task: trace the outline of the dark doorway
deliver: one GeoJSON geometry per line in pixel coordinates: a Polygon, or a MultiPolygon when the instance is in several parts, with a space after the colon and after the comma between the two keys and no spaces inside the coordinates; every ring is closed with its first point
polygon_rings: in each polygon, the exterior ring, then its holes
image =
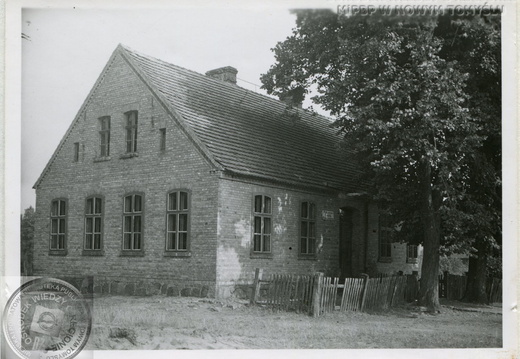
{"type": "Polygon", "coordinates": [[[352,253],[353,231],[353,210],[345,207],[340,209],[340,227],[339,250],[339,256],[341,277],[339,278],[352,277],[352,253]]]}

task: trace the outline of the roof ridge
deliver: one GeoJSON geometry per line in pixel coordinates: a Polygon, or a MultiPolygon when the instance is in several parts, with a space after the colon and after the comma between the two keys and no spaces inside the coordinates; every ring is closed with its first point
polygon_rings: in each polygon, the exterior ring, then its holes
{"type": "Polygon", "coordinates": [[[122,44],[120,44],[121,47],[127,51],[147,59],[163,63],[177,68],[186,71],[196,74],[200,76],[204,76],[206,78],[222,83],[222,81],[206,76],[196,71],[177,65],[167,61],[161,59],[141,52],[133,49],[126,45],[122,44]]]}
{"type": "MultiPolygon", "coordinates": [[[[173,67],[199,76],[205,80],[209,80],[219,86],[223,85],[232,88],[245,91],[251,94],[276,103],[283,106],[285,104],[280,100],[265,94],[259,93],[240,86],[236,84],[229,83],[207,76],[204,74],[172,63],[153,56],[148,55],[141,52],[133,49],[126,45],[120,44],[122,48],[131,53],[149,60],[159,62],[173,67]]],[[[314,111],[302,108],[297,108],[310,116],[318,116],[324,119],[328,119],[331,123],[335,120],[330,117],[322,115],[314,111]]]]}
{"type": "Polygon", "coordinates": [[[247,173],[251,176],[258,176],[286,182],[313,183],[320,186],[342,188],[349,191],[353,188],[364,186],[352,179],[359,170],[350,157],[351,153],[342,144],[344,138],[333,125],[334,119],[306,109],[295,107],[290,107],[284,102],[265,94],[217,79],[120,45],[121,52],[150,83],[157,95],[164,100],[165,105],[177,114],[188,131],[216,163],[227,172],[238,174],[247,173]]]}

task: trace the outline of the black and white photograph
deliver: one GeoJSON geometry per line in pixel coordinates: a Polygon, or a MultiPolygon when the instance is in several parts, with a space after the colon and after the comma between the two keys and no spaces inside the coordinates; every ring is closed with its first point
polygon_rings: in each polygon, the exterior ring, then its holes
{"type": "Polygon", "coordinates": [[[3,115],[4,180],[2,253],[2,358],[114,358],[191,356],[277,356],[407,358],[517,358],[518,164],[516,2],[361,2],[341,1],[285,2],[263,1],[167,2],[5,1],[5,99],[3,115]]]}

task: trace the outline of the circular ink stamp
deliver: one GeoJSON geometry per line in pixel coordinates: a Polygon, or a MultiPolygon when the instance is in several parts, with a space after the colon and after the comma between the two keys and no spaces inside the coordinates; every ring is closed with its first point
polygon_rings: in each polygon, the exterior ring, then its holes
{"type": "Polygon", "coordinates": [[[74,286],[62,280],[51,278],[39,278],[28,282],[23,285],[10,297],[4,310],[3,323],[2,321],[4,335],[11,348],[20,358],[63,359],[72,358],[79,354],[87,342],[89,337],[92,324],[92,320],[89,303],[74,286]]]}

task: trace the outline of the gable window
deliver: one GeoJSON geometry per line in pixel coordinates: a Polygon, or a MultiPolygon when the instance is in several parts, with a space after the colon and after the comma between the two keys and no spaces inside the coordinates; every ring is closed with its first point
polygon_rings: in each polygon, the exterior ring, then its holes
{"type": "Polygon", "coordinates": [[[126,123],[126,153],[132,153],[137,152],[137,133],[138,115],[137,111],[130,111],[125,113],[126,123]]]}
{"type": "Polygon", "coordinates": [[[270,253],[271,251],[272,214],[271,198],[263,195],[256,195],[254,198],[254,206],[253,215],[254,219],[253,226],[253,253],[270,253]]]}
{"type": "Polygon", "coordinates": [[[159,128],[160,138],[160,144],[159,146],[161,151],[165,151],[166,149],[166,128],[161,128],[160,130],[159,128]]]}
{"type": "Polygon", "coordinates": [[[379,217],[379,260],[382,262],[391,262],[392,258],[392,252],[391,254],[392,244],[392,229],[389,224],[389,216],[385,213],[381,213],[379,217]]]}
{"type": "Polygon", "coordinates": [[[189,247],[189,202],[189,193],[185,191],[173,191],[168,194],[167,213],[167,226],[166,251],[187,251],[189,247]]]}
{"type": "Polygon", "coordinates": [[[79,142],[75,142],[74,144],[73,157],[73,161],[75,162],[79,162],[80,152],[80,144],[79,142]]]}
{"type": "Polygon", "coordinates": [[[51,215],[50,217],[51,221],[50,248],[51,252],[56,250],[56,253],[62,252],[64,253],[66,249],[67,225],[67,204],[66,200],[62,199],[56,199],[51,202],[51,215]]]}
{"type": "Polygon", "coordinates": [[[139,194],[132,194],[124,197],[123,234],[123,251],[139,251],[143,249],[143,196],[139,194]]]}
{"type": "Polygon", "coordinates": [[[102,248],[103,203],[102,198],[98,197],[91,197],[86,199],[85,220],[85,228],[84,249],[88,251],[90,250],[95,251],[100,251],[102,248]]]}
{"type": "Polygon", "coordinates": [[[100,137],[100,157],[108,157],[110,154],[110,126],[111,118],[108,116],[104,116],[100,118],[99,117],[100,129],[99,133],[100,137]]]}
{"type": "Polygon", "coordinates": [[[316,213],[315,204],[311,202],[301,202],[300,221],[300,255],[310,255],[315,254],[316,230],[316,213]]]}
{"type": "Polygon", "coordinates": [[[412,245],[408,244],[407,247],[407,263],[417,263],[418,259],[418,246],[416,245],[412,245]]]}

